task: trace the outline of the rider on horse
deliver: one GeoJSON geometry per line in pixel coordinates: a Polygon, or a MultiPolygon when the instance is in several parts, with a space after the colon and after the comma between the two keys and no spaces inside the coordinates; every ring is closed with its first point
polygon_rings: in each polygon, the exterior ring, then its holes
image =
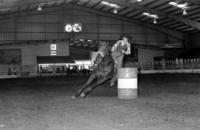
{"type": "Polygon", "coordinates": [[[100,45],[100,47],[97,53],[97,55],[94,62],[94,68],[90,77],[88,80],[79,90],[73,97],[74,98],[79,97],[83,98],[87,96],[90,92],[101,84],[111,79],[113,75],[114,69],[114,62],[111,56],[110,47],[109,48],[109,43],[105,42],[101,42],[100,45]],[[93,82],[94,80],[98,80],[94,83],[93,82]]]}

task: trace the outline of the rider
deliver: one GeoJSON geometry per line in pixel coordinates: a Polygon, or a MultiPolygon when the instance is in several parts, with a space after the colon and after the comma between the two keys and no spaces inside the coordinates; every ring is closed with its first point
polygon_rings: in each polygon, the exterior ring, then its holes
{"type": "MultiPolygon", "coordinates": [[[[122,35],[118,41],[112,46],[111,50],[111,54],[115,64],[115,70],[117,70],[122,67],[122,66],[124,55],[130,55],[131,53],[131,46],[128,40],[128,37],[124,35],[122,35]]],[[[117,78],[117,74],[112,78],[110,86],[113,86],[117,78]]]]}

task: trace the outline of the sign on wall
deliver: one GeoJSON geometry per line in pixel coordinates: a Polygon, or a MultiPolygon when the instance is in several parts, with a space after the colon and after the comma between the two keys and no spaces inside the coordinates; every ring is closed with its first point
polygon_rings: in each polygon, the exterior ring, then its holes
{"type": "Polygon", "coordinates": [[[50,44],[50,55],[52,56],[56,56],[57,54],[57,44],[50,44]]]}
{"type": "Polygon", "coordinates": [[[82,24],[78,23],[75,23],[71,24],[66,24],[65,27],[65,32],[81,32],[82,30],[82,24]]]}
{"type": "Polygon", "coordinates": [[[22,62],[21,57],[21,49],[0,49],[0,65],[21,65],[21,60],[22,62]]]}

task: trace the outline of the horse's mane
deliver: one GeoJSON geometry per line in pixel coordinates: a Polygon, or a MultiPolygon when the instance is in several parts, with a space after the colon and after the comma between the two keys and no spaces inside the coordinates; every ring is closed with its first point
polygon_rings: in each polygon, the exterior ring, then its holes
{"type": "Polygon", "coordinates": [[[111,55],[111,51],[108,47],[106,53],[103,58],[102,56],[101,59],[94,69],[93,72],[94,73],[100,73],[104,75],[105,74],[106,75],[110,73],[114,70],[114,62],[111,55]]]}

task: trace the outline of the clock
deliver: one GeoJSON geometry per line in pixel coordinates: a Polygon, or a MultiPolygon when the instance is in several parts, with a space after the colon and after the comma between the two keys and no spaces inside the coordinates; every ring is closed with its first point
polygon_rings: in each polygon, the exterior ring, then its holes
{"type": "Polygon", "coordinates": [[[74,23],[76,24],[73,24],[73,31],[76,32],[81,32],[82,30],[82,25],[78,23],[74,23]]]}
{"type": "Polygon", "coordinates": [[[66,32],[72,32],[73,30],[73,25],[71,24],[66,24],[65,29],[66,32]]]}

